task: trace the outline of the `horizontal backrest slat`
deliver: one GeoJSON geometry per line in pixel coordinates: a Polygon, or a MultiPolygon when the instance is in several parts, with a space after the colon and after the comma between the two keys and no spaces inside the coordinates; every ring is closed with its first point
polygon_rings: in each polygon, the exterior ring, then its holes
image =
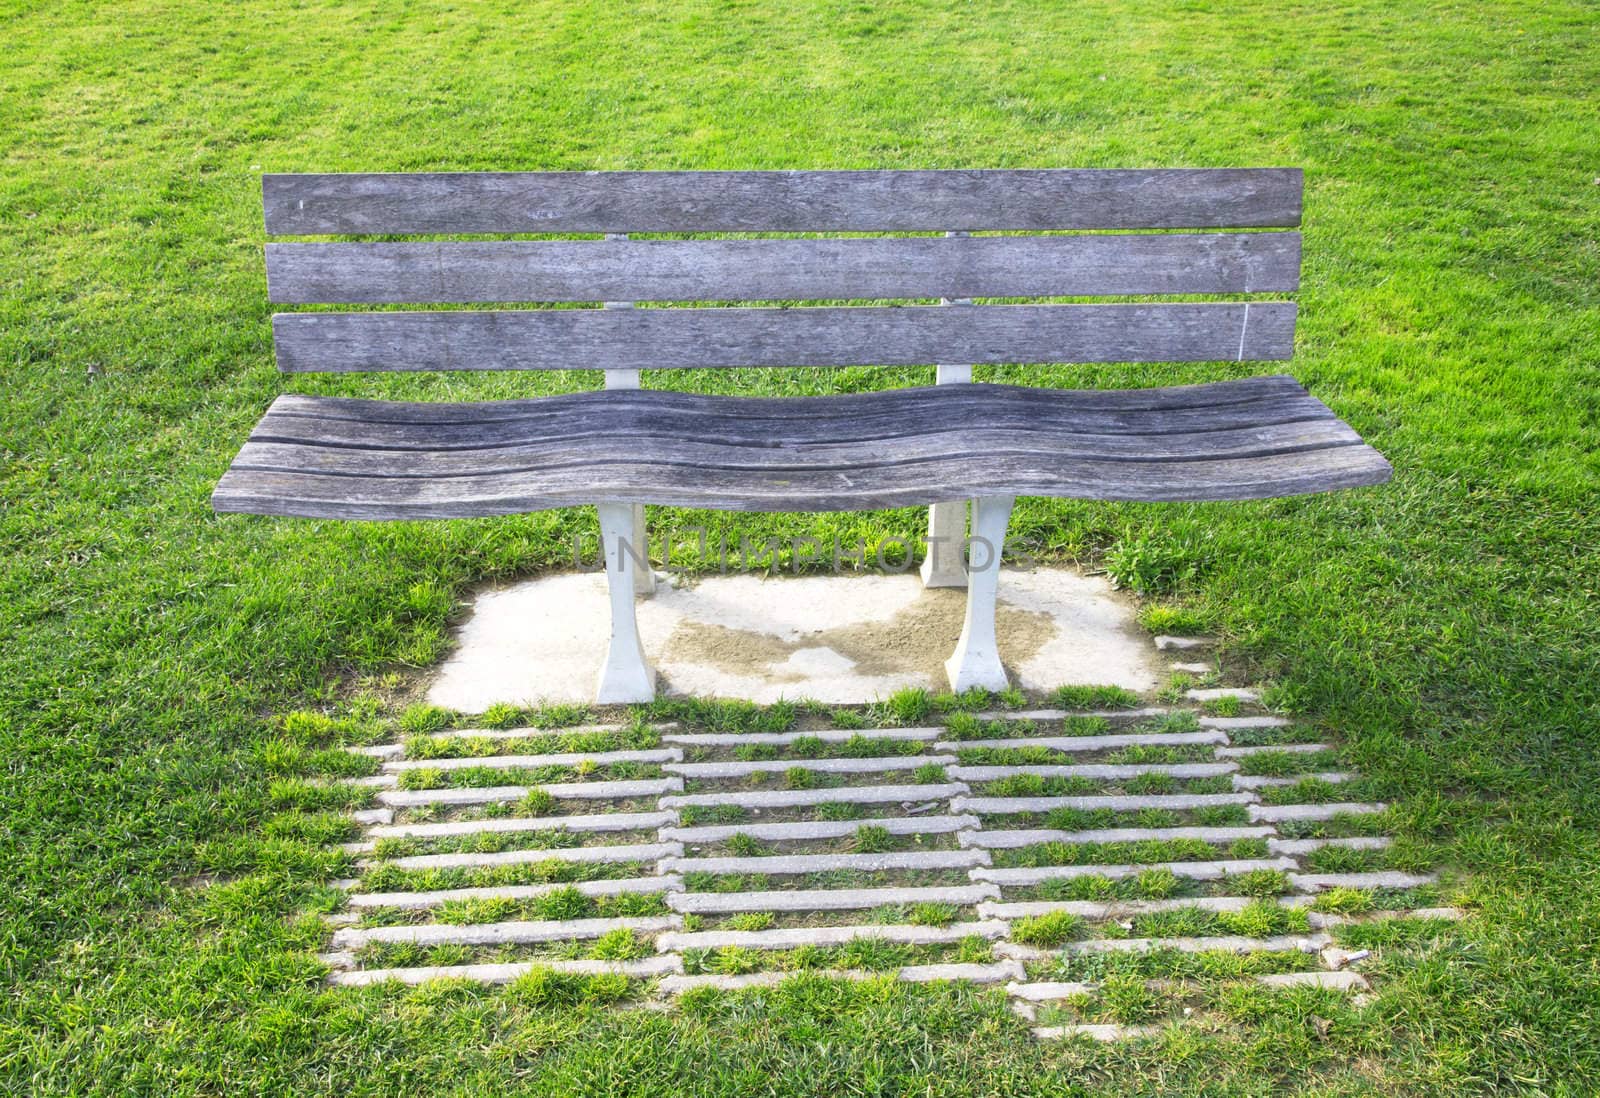
{"type": "Polygon", "coordinates": [[[1296,307],[1292,302],[1249,303],[762,308],[675,308],[280,314],[273,319],[280,368],[289,372],[398,370],[629,369],[752,366],[916,365],[945,361],[998,363],[1272,360],[1291,358],[1296,307]]]}
{"type": "Polygon", "coordinates": [[[1291,291],[1299,286],[1300,238],[1297,232],[1266,233],[641,241],[271,244],[266,252],[270,295],[273,302],[408,303],[863,299],[943,297],[959,298],[1291,291]]]}
{"type": "Polygon", "coordinates": [[[268,235],[631,232],[772,232],[1219,228],[1296,226],[1301,214],[1302,173],[1299,168],[1117,170],[1091,169],[890,171],[441,173],[265,175],[262,182],[268,235]]]}

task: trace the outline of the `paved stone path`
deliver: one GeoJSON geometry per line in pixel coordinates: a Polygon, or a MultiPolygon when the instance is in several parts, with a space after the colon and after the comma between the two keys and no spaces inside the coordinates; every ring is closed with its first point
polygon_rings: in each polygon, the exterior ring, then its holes
{"type": "MultiPolygon", "coordinates": [[[[978,732],[942,726],[715,735],[666,726],[462,731],[358,750],[382,769],[353,783],[372,788],[373,806],[355,813],[364,834],[345,848],[359,859],[344,910],[330,917],[329,981],[343,985],[453,977],[505,983],[537,967],[653,979],[656,994],[769,986],[802,967],[853,980],[889,972],[906,981],[956,980],[1005,985],[1016,1009],[1042,1038],[1140,1036],[1147,1027],[1078,1022],[1069,1006],[1094,1000],[1094,982],[1057,978],[1084,955],[1163,950],[1279,954],[1282,969],[1258,978],[1272,987],[1312,986],[1359,994],[1369,987],[1328,933],[1348,917],[1311,909],[1318,894],[1331,889],[1385,890],[1403,906],[1363,918],[1406,916],[1403,893],[1434,880],[1385,865],[1390,839],[1372,826],[1386,806],[1337,794],[1360,778],[1338,764],[1338,750],[1260,708],[1253,689],[1188,688],[1181,704],[1089,715],[1055,710],[978,714],[978,732]],[[1260,909],[1260,896],[1295,916],[1296,933],[1161,935],[1162,918],[1202,912],[1223,919],[1260,909]],[[1209,716],[1188,707],[1222,700],[1232,715],[1209,716]],[[1072,920],[1070,940],[1051,940],[1050,921],[1072,920]]],[[[1157,637],[1157,648],[1190,657],[1206,643],[1157,637]]],[[[1449,920],[1460,912],[1433,908],[1408,914],[1449,920]]]]}

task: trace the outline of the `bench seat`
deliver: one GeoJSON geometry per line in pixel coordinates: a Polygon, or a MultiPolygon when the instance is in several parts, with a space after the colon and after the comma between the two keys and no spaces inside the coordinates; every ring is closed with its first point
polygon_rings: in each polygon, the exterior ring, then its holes
{"type": "Polygon", "coordinates": [[[620,502],[745,511],[838,511],[899,507],[990,496],[1038,495],[1117,500],[1228,500],[1273,497],[1382,483],[1391,473],[1387,461],[1290,376],[1278,375],[1207,384],[1134,390],[1062,390],[987,384],[959,384],[830,396],[747,398],[655,390],[610,390],[486,403],[408,403],[285,395],[274,403],[217,487],[213,500],[218,511],[339,519],[421,519],[502,515],[558,507],[620,502]]]}

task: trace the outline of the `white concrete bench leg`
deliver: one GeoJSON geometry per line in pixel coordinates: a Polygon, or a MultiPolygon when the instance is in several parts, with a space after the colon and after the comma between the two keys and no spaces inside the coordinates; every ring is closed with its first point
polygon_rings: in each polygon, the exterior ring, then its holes
{"type": "Polygon", "coordinates": [[[972,502],[972,527],[967,574],[967,601],[963,630],[954,654],[945,664],[952,690],[958,693],[977,687],[999,691],[1009,685],[997,648],[995,626],[996,601],[1002,552],[1014,501],[1014,497],[981,497],[972,502]]]}
{"type": "Polygon", "coordinates": [[[965,587],[968,581],[962,558],[962,547],[966,534],[968,504],[964,501],[933,504],[929,511],[928,549],[921,566],[920,573],[924,586],[930,588],[965,587]]]}
{"type": "Polygon", "coordinates": [[[602,704],[648,702],[655,697],[655,673],[645,658],[638,631],[635,607],[635,573],[639,571],[634,555],[643,548],[632,541],[635,525],[635,508],[629,504],[598,503],[603,553],[610,603],[610,638],[606,659],[599,676],[595,702],[602,704]]]}
{"type": "Polygon", "coordinates": [[[641,563],[633,569],[634,591],[636,595],[645,596],[653,594],[655,590],[655,576],[649,562],[648,539],[645,506],[641,504],[634,504],[632,508],[630,543],[635,546],[641,563]]]}

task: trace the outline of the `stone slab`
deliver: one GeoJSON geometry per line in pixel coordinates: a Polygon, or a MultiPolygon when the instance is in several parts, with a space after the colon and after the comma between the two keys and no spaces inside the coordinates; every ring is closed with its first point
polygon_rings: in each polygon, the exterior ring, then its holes
{"type": "MultiPolygon", "coordinates": [[[[637,603],[643,649],[660,675],[659,688],[666,694],[737,698],[768,704],[783,699],[811,698],[828,703],[869,703],[903,688],[948,689],[942,665],[956,645],[964,609],[963,590],[923,588],[916,574],[892,575],[662,577],[654,595],[637,603]]],[[[493,703],[590,703],[610,633],[604,576],[594,572],[559,574],[477,592],[470,616],[458,632],[456,649],[436,673],[427,693],[429,702],[464,712],[480,712],[493,703]]],[[[1065,569],[1002,572],[998,605],[999,649],[1017,685],[1041,691],[1065,684],[1108,684],[1145,692],[1163,678],[1136,623],[1132,601],[1114,592],[1107,581],[1065,569]]]]}

